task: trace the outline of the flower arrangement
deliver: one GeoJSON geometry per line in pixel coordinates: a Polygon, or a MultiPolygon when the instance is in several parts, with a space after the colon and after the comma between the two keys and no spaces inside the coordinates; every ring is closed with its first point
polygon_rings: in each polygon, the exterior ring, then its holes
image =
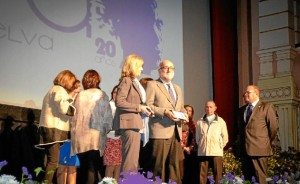
{"type": "MultiPolygon", "coordinates": [[[[268,160],[269,165],[268,168],[268,175],[273,177],[268,178],[268,183],[272,184],[281,183],[291,183],[300,184],[300,152],[297,152],[295,149],[291,148],[287,151],[281,151],[280,147],[273,147],[273,156],[269,157],[268,160]]],[[[223,172],[227,173],[220,182],[222,184],[258,184],[253,176],[252,181],[245,181],[243,176],[241,172],[241,163],[239,159],[235,154],[231,148],[224,152],[224,163],[223,172]]],[[[106,177],[98,184],[164,184],[158,176],[153,179],[153,174],[150,172],[144,173],[143,171],[135,172],[130,171],[128,172],[122,173],[120,178],[117,182],[114,178],[106,177]]],[[[0,161],[0,184],[34,184],[39,182],[32,180],[32,175],[28,171],[26,167],[22,167],[22,178],[20,182],[14,176],[3,174],[1,176],[1,168],[8,164],[7,161],[0,161]]],[[[34,170],[36,175],[43,171],[40,167],[34,170]]],[[[215,183],[211,175],[207,177],[211,184],[215,183]]],[[[177,184],[173,181],[169,181],[168,184],[177,184]]]]}
{"type": "MultiPolygon", "coordinates": [[[[220,182],[222,184],[244,184],[249,183],[249,184],[252,182],[245,181],[243,177],[241,178],[230,173],[227,173],[222,179],[220,182]]],[[[210,176],[209,175],[208,179],[210,183],[211,184],[215,183],[214,179],[210,176]]],[[[253,183],[256,183],[254,180],[253,183]]]]}
{"type": "MultiPolygon", "coordinates": [[[[19,182],[17,181],[15,176],[13,176],[4,174],[0,176],[0,184],[19,184],[19,182]]],[[[3,167],[9,163],[6,161],[1,161],[0,164],[0,172],[2,168],[3,167]]]]}
{"type": "MultiPolygon", "coordinates": [[[[161,179],[159,177],[155,177],[155,181],[152,180],[153,175],[151,172],[147,172],[147,174],[145,178],[145,173],[141,171],[137,172],[129,171],[130,172],[125,172],[121,173],[121,176],[117,183],[116,179],[109,177],[104,177],[101,182],[98,183],[101,184],[167,184],[167,183],[163,183],[161,179]]],[[[36,184],[40,183],[32,180],[32,176],[28,171],[27,167],[22,167],[22,178],[20,182],[18,181],[17,180],[15,176],[8,175],[4,174],[0,175],[0,184],[36,184]]],[[[1,161],[0,164],[0,174],[1,172],[2,167],[6,166],[9,163],[6,161],[1,161]]],[[[41,171],[42,172],[44,171],[41,169],[43,168],[39,167],[34,170],[36,175],[37,177],[41,171]]],[[[168,184],[175,184],[177,183],[170,180],[168,184]]]]}
{"type": "MultiPolygon", "coordinates": [[[[15,176],[9,175],[4,174],[0,175],[0,184],[36,184],[40,182],[34,181],[33,180],[32,176],[28,171],[28,170],[24,165],[22,168],[22,177],[20,182],[18,181],[17,180],[15,176]]],[[[9,163],[5,160],[0,162],[0,174],[1,172],[2,167],[6,166],[9,163]]],[[[40,174],[39,173],[43,171],[41,167],[39,167],[34,170],[36,174],[36,176],[40,174]]]]}
{"type": "Polygon", "coordinates": [[[108,177],[104,177],[102,181],[98,183],[101,184],[117,184],[117,182],[114,178],[108,177]]]}
{"type": "Polygon", "coordinates": [[[20,184],[16,179],[16,177],[9,175],[4,174],[0,176],[0,184],[20,184]]]}
{"type": "Polygon", "coordinates": [[[241,170],[241,162],[239,158],[235,156],[235,153],[233,152],[232,148],[227,149],[229,150],[224,151],[223,160],[223,173],[231,173],[238,176],[242,175],[241,170]]]}
{"type": "Polygon", "coordinates": [[[148,172],[146,173],[141,170],[139,172],[131,171],[126,172],[122,172],[121,175],[120,179],[118,181],[119,184],[175,184],[177,183],[171,180],[170,179],[168,183],[161,182],[163,181],[159,178],[161,177],[156,176],[154,180],[153,179],[153,174],[152,172],[148,172]]]}
{"type": "MultiPolygon", "coordinates": [[[[281,148],[278,146],[273,146],[273,155],[268,158],[268,176],[273,176],[267,179],[269,183],[300,183],[300,152],[298,152],[294,149],[290,147],[288,151],[281,151],[281,148]]],[[[222,184],[241,183],[245,184],[246,183],[256,183],[255,178],[252,178],[252,181],[244,181],[241,169],[241,163],[239,157],[237,157],[234,151],[230,148],[224,152],[224,162],[223,173],[227,173],[222,180],[222,184]]]]}

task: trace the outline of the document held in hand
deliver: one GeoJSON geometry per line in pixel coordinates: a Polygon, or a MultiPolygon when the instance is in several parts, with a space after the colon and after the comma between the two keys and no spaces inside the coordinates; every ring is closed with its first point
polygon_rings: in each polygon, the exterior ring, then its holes
{"type": "Polygon", "coordinates": [[[184,114],[184,113],[177,111],[172,111],[172,112],[176,118],[187,121],[188,122],[189,121],[184,114]]]}

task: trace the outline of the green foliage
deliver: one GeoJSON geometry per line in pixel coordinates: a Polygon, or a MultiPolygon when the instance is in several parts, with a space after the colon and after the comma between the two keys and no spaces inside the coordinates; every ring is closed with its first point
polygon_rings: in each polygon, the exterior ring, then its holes
{"type": "Polygon", "coordinates": [[[45,171],[41,168],[43,167],[38,167],[33,171],[35,172],[35,176],[39,176],[40,173],[45,171]]]}
{"type": "MultiPolygon", "coordinates": [[[[275,146],[273,148],[273,155],[268,158],[268,176],[281,175],[282,175],[286,172],[290,174],[291,173],[295,173],[300,171],[300,152],[298,152],[294,149],[290,147],[288,151],[281,151],[281,147],[275,146]]],[[[224,151],[224,155],[223,159],[224,159],[223,173],[231,173],[235,175],[236,176],[242,176],[241,165],[240,158],[236,157],[231,147],[228,150],[224,151]]]]}
{"type": "Polygon", "coordinates": [[[231,173],[236,176],[240,176],[242,175],[241,168],[241,163],[239,158],[235,156],[234,152],[233,152],[232,148],[230,148],[226,151],[224,151],[223,162],[223,173],[231,173]]]}
{"type": "Polygon", "coordinates": [[[293,148],[289,147],[288,151],[281,151],[280,147],[274,147],[273,152],[273,156],[269,157],[268,162],[268,175],[271,175],[269,176],[284,174],[282,173],[287,172],[288,174],[295,173],[298,171],[300,171],[300,152],[298,152],[293,148]]]}

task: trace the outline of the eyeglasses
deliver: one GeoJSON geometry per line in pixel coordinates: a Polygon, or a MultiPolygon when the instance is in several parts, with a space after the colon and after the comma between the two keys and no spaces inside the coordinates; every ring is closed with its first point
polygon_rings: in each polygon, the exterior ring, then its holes
{"type": "Polygon", "coordinates": [[[169,71],[174,71],[175,69],[175,67],[164,66],[159,69],[169,71]]]}
{"type": "Polygon", "coordinates": [[[251,93],[256,93],[253,91],[246,91],[244,94],[244,95],[247,94],[249,95],[251,93]]]}

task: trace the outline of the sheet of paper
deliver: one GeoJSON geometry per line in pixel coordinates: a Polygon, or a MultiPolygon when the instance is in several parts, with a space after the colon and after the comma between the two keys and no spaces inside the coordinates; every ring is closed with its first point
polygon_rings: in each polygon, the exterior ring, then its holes
{"type": "Polygon", "coordinates": [[[176,111],[172,111],[175,117],[183,120],[188,121],[188,120],[184,114],[184,113],[176,111]]]}

